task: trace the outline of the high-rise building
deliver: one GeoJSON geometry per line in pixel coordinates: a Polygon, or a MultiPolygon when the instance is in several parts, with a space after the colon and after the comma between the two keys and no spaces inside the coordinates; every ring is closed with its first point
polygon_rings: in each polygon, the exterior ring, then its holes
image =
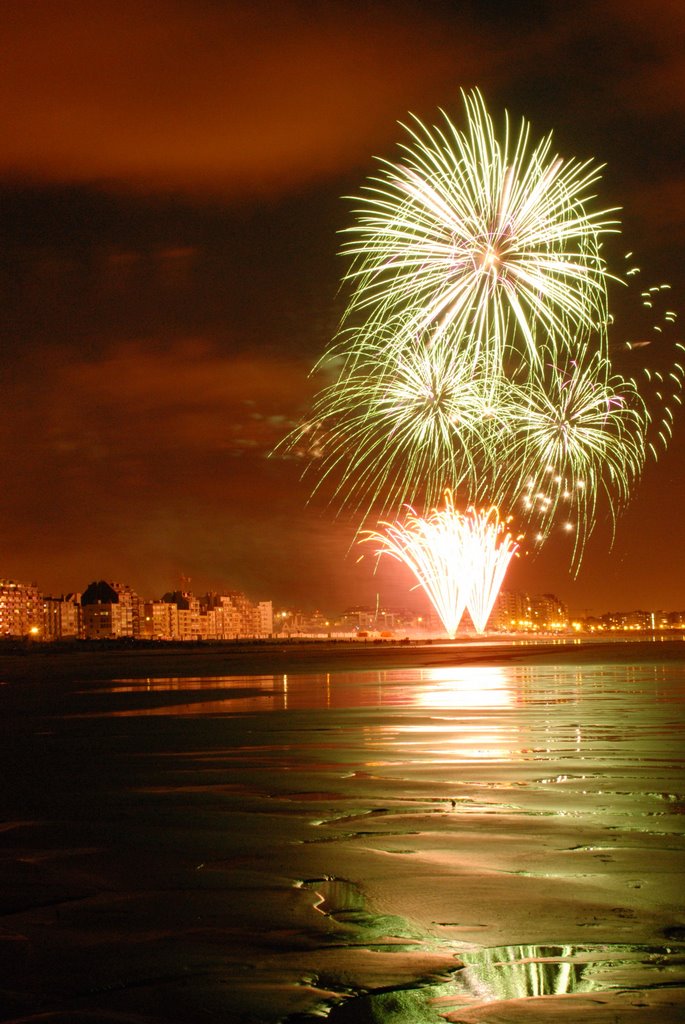
{"type": "Polygon", "coordinates": [[[185,591],[167,592],[163,597],[163,601],[177,607],[177,638],[182,641],[189,641],[201,639],[200,618],[200,602],[192,593],[185,591]]]}
{"type": "Polygon", "coordinates": [[[536,595],[531,598],[532,617],[536,628],[550,631],[565,629],[568,625],[568,612],[566,606],[553,594],[548,593],[540,595],[536,595]]]}
{"type": "Polygon", "coordinates": [[[498,595],[488,622],[488,628],[508,632],[513,632],[532,628],[532,611],[530,599],[527,593],[502,589],[498,595]]]}
{"type": "Polygon", "coordinates": [[[272,635],[273,631],[273,606],[271,601],[260,601],[257,606],[258,616],[258,635],[263,637],[272,635]]]}
{"type": "Polygon", "coordinates": [[[530,595],[524,592],[501,590],[498,596],[488,623],[488,629],[517,632],[524,631],[552,631],[568,628],[568,613],[565,605],[554,594],[530,595]]]}
{"type": "Polygon", "coordinates": [[[65,638],[107,639],[134,638],[176,641],[223,640],[271,636],[273,631],[272,601],[253,602],[237,590],[222,594],[212,593],[199,598],[185,589],[167,593],[158,601],[143,601],[130,586],[112,581],[92,581],[81,594],[69,594],[58,597],[42,596],[37,587],[0,579],[0,636],[13,637],[29,636],[47,641],[65,638]]]}
{"type": "Polygon", "coordinates": [[[203,625],[208,639],[219,639],[223,640],[241,637],[241,619],[239,611],[229,595],[223,595],[215,593],[208,593],[200,600],[204,619],[203,625]]]}
{"type": "Polygon", "coordinates": [[[159,640],[175,640],[179,638],[178,627],[178,609],[176,604],[165,601],[151,601],[142,603],[139,624],[139,635],[142,639],[159,640]]]}
{"type": "Polygon", "coordinates": [[[81,606],[79,594],[67,594],[59,597],[43,596],[43,624],[41,638],[45,640],[76,638],[81,635],[81,606]]]}
{"type": "MultiPolygon", "coordinates": [[[[236,616],[238,627],[237,637],[257,637],[265,635],[262,626],[263,615],[267,614],[266,609],[262,612],[259,605],[253,604],[244,594],[232,590],[227,595],[236,616]]],[[[264,605],[270,605],[272,602],[264,602],[264,605]]]]}
{"type": "Polygon", "coordinates": [[[235,639],[243,637],[261,637],[270,636],[273,631],[273,609],[271,601],[251,602],[243,593],[232,591],[227,594],[208,593],[201,600],[201,628],[207,639],[235,639]]]}
{"type": "Polygon", "coordinates": [[[0,580],[0,637],[38,637],[42,634],[43,620],[43,605],[42,598],[37,586],[24,584],[10,580],[0,580]]]}
{"type": "Polygon", "coordinates": [[[140,598],[128,585],[101,580],[90,584],[81,596],[83,632],[84,637],[92,639],[107,639],[138,636],[140,628],[140,598]]]}

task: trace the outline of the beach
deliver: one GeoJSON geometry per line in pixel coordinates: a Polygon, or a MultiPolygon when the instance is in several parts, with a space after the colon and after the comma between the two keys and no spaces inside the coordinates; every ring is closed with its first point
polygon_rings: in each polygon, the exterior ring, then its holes
{"type": "Polygon", "coordinates": [[[30,651],[0,656],[2,755],[0,1021],[249,1022],[312,1020],[515,1024],[520,1021],[665,1022],[685,1020],[685,968],[683,728],[685,713],[685,645],[679,640],[625,642],[503,639],[457,643],[285,643],[226,645],[197,649],[30,651]]]}

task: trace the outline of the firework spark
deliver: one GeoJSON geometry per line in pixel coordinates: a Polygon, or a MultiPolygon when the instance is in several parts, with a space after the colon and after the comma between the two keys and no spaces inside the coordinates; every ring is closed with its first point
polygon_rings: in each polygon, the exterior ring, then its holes
{"type": "MultiPolygon", "coordinates": [[[[283,443],[290,450],[308,447],[322,482],[331,483],[334,496],[361,515],[360,531],[370,516],[396,516],[406,507],[405,521],[383,521],[384,533],[365,531],[387,553],[408,565],[429,594],[451,636],[467,606],[477,629],[483,629],[496,589],[515,547],[495,511],[475,513],[482,502],[520,511],[541,544],[559,520],[573,535],[572,566],[578,568],[602,499],[615,522],[641,473],[647,454],[667,445],[685,377],[682,364],[641,366],[632,376],[614,371],[609,334],[617,329],[608,307],[607,283],[612,277],[601,254],[602,236],[618,230],[612,210],[593,208],[599,166],[554,155],[550,135],[535,144],[525,120],[516,132],[506,117],[500,139],[479,91],[464,96],[464,127],[458,129],[445,115],[443,127],[413,123],[399,163],[383,161],[380,173],[365,187],[342,250],[352,261],[345,278],[352,291],[338,336],[318,363],[335,377],[317,396],[312,414],[283,443]],[[435,507],[446,486],[459,491],[470,511],[457,514],[450,495],[442,509],[435,507]],[[432,508],[424,518],[413,507],[432,508]]],[[[647,336],[623,345],[622,352],[641,351],[674,330],[675,312],[668,306],[647,336]]],[[[669,288],[663,284],[641,291],[641,308],[654,318],[669,288]]],[[[630,265],[624,280],[638,281],[639,268],[630,265]]]]}
{"type": "Polygon", "coordinates": [[[432,505],[439,500],[447,480],[474,495],[485,478],[495,430],[507,414],[509,391],[500,379],[476,374],[459,351],[447,343],[445,336],[426,335],[405,348],[394,349],[386,343],[387,328],[373,345],[367,344],[345,363],[334,382],[318,394],[309,423],[315,423],[320,456],[318,468],[319,483],[337,475],[336,492],[344,495],[345,503],[370,511],[380,501],[384,513],[397,513],[404,504],[432,505]]]}
{"type": "Polygon", "coordinates": [[[285,442],[295,449],[315,436],[318,485],[332,484],[333,496],[362,516],[397,516],[404,504],[431,508],[447,486],[457,489],[471,505],[486,501],[524,511],[544,539],[560,508],[576,522],[575,564],[594,524],[598,494],[607,499],[615,519],[643,465],[647,417],[633,381],[612,374],[608,353],[607,271],[600,254],[600,235],[615,228],[606,211],[591,212],[588,191],[599,175],[591,164],[554,157],[549,136],[533,147],[525,122],[515,136],[507,121],[501,142],[479,92],[464,97],[466,129],[414,127],[401,164],[385,164],[385,177],[369,187],[344,250],[354,258],[348,277],[354,287],[342,330],[319,364],[335,371],[335,379],[318,394],[311,416],[285,442]],[[529,503],[531,477],[550,501],[529,503]],[[550,477],[563,485],[549,490],[550,477]]]}
{"type": "Polygon", "coordinates": [[[450,638],[454,638],[466,608],[477,632],[483,633],[510,562],[518,547],[495,508],[479,511],[471,506],[464,514],[455,508],[451,492],[445,491],[443,508],[434,507],[424,518],[407,505],[404,521],[382,522],[383,531],[367,531],[362,540],[377,543],[376,555],[389,555],[407,566],[430,599],[450,638]]]}
{"type": "Polygon", "coordinates": [[[547,536],[561,508],[566,521],[570,518],[577,524],[575,556],[580,557],[586,537],[594,526],[598,497],[603,496],[613,514],[628,501],[632,485],[641,473],[645,459],[645,434],[648,422],[647,411],[634,383],[612,373],[607,360],[596,355],[583,364],[573,363],[562,369],[556,366],[544,367],[538,379],[529,382],[518,394],[513,390],[509,429],[501,435],[498,479],[492,481],[492,495],[497,502],[522,509],[527,520],[535,520],[538,533],[547,536]]]}
{"type": "MultiPolygon", "coordinates": [[[[646,437],[648,452],[657,460],[659,452],[667,448],[672,437],[676,411],[682,404],[682,393],[685,380],[685,351],[669,284],[662,283],[640,288],[640,268],[632,263],[626,274],[632,286],[630,293],[631,303],[626,303],[628,316],[623,332],[629,336],[616,350],[614,358],[629,367],[635,378],[645,402],[648,422],[646,437]]],[[[634,255],[629,253],[627,259],[634,255]]]]}
{"type": "Polygon", "coordinates": [[[453,343],[469,352],[472,364],[479,360],[498,371],[506,350],[523,351],[530,365],[541,362],[540,347],[566,347],[573,354],[581,330],[598,328],[606,322],[606,267],[600,254],[599,235],[617,229],[611,210],[591,211],[592,191],[601,170],[589,161],[564,160],[553,153],[551,135],[530,146],[530,127],[524,120],[515,138],[507,118],[501,141],[479,91],[464,96],[466,128],[462,132],[445,116],[444,127],[427,127],[416,119],[400,163],[383,162],[383,172],[366,187],[343,251],[354,259],[346,278],[355,286],[347,315],[359,312],[366,318],[360,334],[373,337],[379,325],[399,312],[407,316],[409,333],[436,327],[449,333],[453,343]]]}

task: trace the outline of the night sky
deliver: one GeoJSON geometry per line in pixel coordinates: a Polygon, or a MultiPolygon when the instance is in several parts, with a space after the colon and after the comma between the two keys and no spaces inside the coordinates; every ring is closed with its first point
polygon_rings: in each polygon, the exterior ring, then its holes
{"type": "MultiPolygon", "coordinates": [[[[355,603],[418,604],[400,567],[378,571],[351,546],[356,524],[310,496],[313,478],[301,481],[298,461],[266,456],[304,410],[317,386],[308,373],[335,331],[344,303],[338,232],[350,223],[352,204],[341,197],[358,191],[379,155],[395,159],[407,111],[433,122],[442,106],[458,123],[461,113],[460,88],[480,87],[497,121],[503,108],[532,122],[535,139],[552,129],[559,154],[606,162],[598,205],[622,207],[623,236],[611,245],[621,271],[624,252],[634,251],[644,286],[669,281],[670,301],[685,323],[683,244],[685,221],[685,16],[681,1],[608,0],[509,4],[488,0],[465,2],[231,2],[223,0],[4,0],[1,6],[0,296],[2,576],[37,583],[46,594],[83,589],[93,578],[119,579],[149,598],[178,587],[184,575],[194,591],[232,588],[283,607],[320,607],[330,613],[355,603]]],[[[611,528],[603,512],[576,579],[569,574],[570,541],[553,535],[540,555],[518,558],[506,585],[556,593],[576,612],[636,608],[685,608],[685,543],[683,536],[685,417],[681,415],[670,450],[648,466],[610,546],[611,528]]],[[[619,314],[615,344],[644,330],[620,285],[610,294],[619,314]]]]}

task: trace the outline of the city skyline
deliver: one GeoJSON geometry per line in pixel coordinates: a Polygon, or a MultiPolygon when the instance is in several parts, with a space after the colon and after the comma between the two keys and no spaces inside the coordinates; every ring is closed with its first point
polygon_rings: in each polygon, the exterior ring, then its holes
{"type": "MultiPolygon", "coordinates": [[[[84,590],[60,588],[50,593],[35,580],[18,580],[0,576],[0,636],[5,634],[7,602],[26,604],[20,618],[27,621],[33,615],[27,609],[41,604],[44,610],[39,614],[48,620],[50,606],[108,603],[108,592],[115,591],[127,604],[132,600],[141,607],[168,604],[206,611],[225,602],[253,608],[269,606],[274,635],[285,630],[285,618],[290,623],[300,623],[296,632],[307,632],[300,626],[302,622],[335,627],[354,620],[359,628],[383,629],[391,620],[415,626],[421,623],[438,635],[445,630],[439,612],[421,588],[415,588],[404,603],[394,604],[377,593],[375,604],[352,603],[335,607],[321,606],[312,601],[275,603],[268,594],[247,594],[232,584],[210,590],[195,590],[189,577],[182,577],[163,592],[144,593],[129,581],[117,581],[110,579],[90,579],[84,590]]],[[[499,588],[488,623],[488,630],[504,630],[507,624],[540,628],[544,617],[555,620],[555,627],[565,624],[569,629],[580,622],[586,625],[604,623],[600,628],[609,628],[608,622],[621,622],[642,623],[639,628],[666,628],[667,622],[679,630],[685,623],[685,607],[658,606],[641,603],[597,609],[571,607],[549,589],[530,590],[516,589],[508,585],[499,588]],[[526,623],[536,605],[539,611],[531,615],[534,621],[526,623]],[[545,606],[543,619],[538,607],[545,606]]],[[[472,619],[467,611],[456,634],[474,632],[472,619]]]]}
{"type": "MultiPolygon", "coordinates": [[[[228,578],[247,593],[269,593],[277,606],[311,592],[320,607],[372,603],[379,591],[387,603],[406,604],[412,585],[399,569],[358,560],[354,526],[310,494],[296,459],[266,458],[319,386],[307,374],[335,330],[341,309],[339,231],[348,223],[351,204],[338,197],[357,193],[376,155],[392,157],[407,110],[432,120],[441,105],[458,120],[459,89],[479,85],[493,105],[530,119],[539,134],[553,129],[558,151],[607,163],[600,191],[606,204],[623,206],[619,253],[632,248],[646,283],[670,281],[674,308],[682,313],[685,170],[680,146],[685,66],[677,4],[580,3],[572,12],[523,3],[514,23],[489,2],[454,11],[440,3],[330,4],[313,19],[306,3],[286,3],[275,13],[265,4],[171,4],[161,24],[152,5],[67,3],[66,15],[12,1],[0,13],[10,44],[0,88],[11,132],[0,167],[2,356],[5,399],[2,417],[4,575],[32,579],[38,564],[48,593],[96,565],[102,578],[131,580],[145,593],[160,593],[183,574],[202,590],[219,590],[228,578]]],[[[524,543],[507,579],[515,589],[552,590],[573,608],[684,606],[685,548],[677,527],[684,486],[685,431],[680,417],[670,451],[647,469],[617,527],[613,550],[608,516],[591,539],[577,580],[568,573],[570,539],[556,538],[534,559],[524,543]]],[[[626,318],[622,288],[613,297],[626,318]]]]}

